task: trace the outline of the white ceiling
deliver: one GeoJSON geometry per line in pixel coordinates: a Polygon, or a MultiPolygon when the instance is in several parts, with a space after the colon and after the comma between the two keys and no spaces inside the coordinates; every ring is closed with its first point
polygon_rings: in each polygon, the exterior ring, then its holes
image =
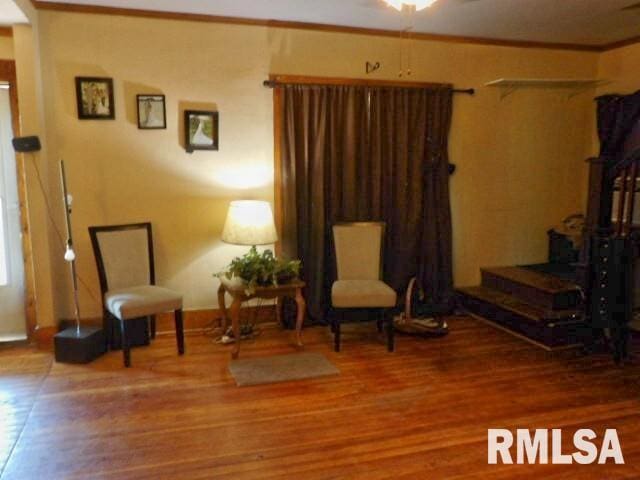
{"type": "Polygon", "coordinates": [[[5,26],[22,23],[28,23],[27,19],[23,13],[14,2],[13,0],[0,0],[0,25],[5,26]]]}
{"type": "MultiPolygon", "coordinates": [[[[640,9],[625,11],[620,10],[639,0],[440,0],[432,7],[415,14],[413,20],[391,8],[384,5],[382,0],[43,0],[57,2],[188,13],[194,13],[260,19],[293,21],[394,30],[399,30],[414,22],[416,32],[502,39],[593,45],[603,45],[640,35],[640,9]]],[[[8,0],[1,0],[2,6],[8,0]]]]}

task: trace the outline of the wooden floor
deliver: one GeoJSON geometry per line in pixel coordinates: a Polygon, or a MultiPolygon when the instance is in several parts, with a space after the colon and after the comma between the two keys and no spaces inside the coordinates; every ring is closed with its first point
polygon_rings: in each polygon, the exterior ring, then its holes
{"type": "MultiPolygon", "coordinates": [[[[324,353],[342,372],[338,376],[257,387],[237,388],[228,371],[228,347],[217,345],[203,335],[187,336],[187,355],[176,357],[173,337],[158,338],[152,346],[133,350],[133,369],[123,369],[119,352],[110,353],[86,367],[55,364],[50,353],[21,348],[0,350],[0,476],[1,480],[110,479],[387,479],[640,478],[640,367],[615,368],[607,356],[552,355],[476,320],[460,316],[451,320],[451,333],[447,338],[427,340],[398,337],[396,354],[388,354],[373,325],[346,326],[342,354],[332,353],[329,333],[322,328],[305,329],[306,350],[324,353]],[[617,428],[627,464],[598,466],[488,466],[486,438],[488,428],[564,428],[566,445],[577,428],[592,428],[601,435],[605,428],[617,428]]],[[[294,352],[292,333],[273,328],[251,343],[243,345],[242,357],[294,352]]]]}

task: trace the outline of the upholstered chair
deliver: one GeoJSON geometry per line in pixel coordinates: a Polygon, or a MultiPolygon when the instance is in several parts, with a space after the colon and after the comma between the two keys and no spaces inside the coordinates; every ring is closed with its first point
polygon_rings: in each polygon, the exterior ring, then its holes
{"type": "Polygon", "coordinates": [[[178,353],[184,355],[184,338],[182,314],[182,295],[165,288],[155,285],[155,272],[151,223],[136,224],[88,227],[98,270],[103,306],[105,334],[108,339],[112,336],[112,329],[118,322],[121,330],[122,346],[125,367],[130,367],[130,338],[127,332],[128,320],[146,317],[151,319],[150,336],[155,338],[155,314],[174,311],[178,353]]]}
{"type": "Polygon", "coordinates": [[[381,330],[382,323],[386,321],[388,351],[394,351],[394,333],[393,320],[388,310],[396,306],[396,292],[382,280],[382,261],[385,224],[381,222],[355,222],[353,223],[340,223],[333,226],[333,234],[337,273],[337,280],[333,283],[331,292],[332,314],[332,328],[334,335],[335,351],[340,351],[341,322],[346,311],[357,309],[375,309],[382,318],[382,322],[378,318],[378,329],[381,330]]]}

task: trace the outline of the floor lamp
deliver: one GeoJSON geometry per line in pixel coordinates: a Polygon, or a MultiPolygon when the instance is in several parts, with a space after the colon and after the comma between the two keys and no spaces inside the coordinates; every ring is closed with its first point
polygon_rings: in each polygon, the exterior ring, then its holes
{"type": "Polygon", "coordinates": [[[104,353],[106,349],[104,332],[101,328],[84,326],[81,325],[78,293],[78,282],[76,268],[76,255],[74,250],[71,224],[72,204],[72,196],[68,193],[64,162],[60,160],[60,174],[66,223],[67,238],[64,256],[65,261],[69,263],[72,280],[75,325],[60,332],[54,336],[55,357],[57,362],[72,363],[88,363],[104,353]]]}

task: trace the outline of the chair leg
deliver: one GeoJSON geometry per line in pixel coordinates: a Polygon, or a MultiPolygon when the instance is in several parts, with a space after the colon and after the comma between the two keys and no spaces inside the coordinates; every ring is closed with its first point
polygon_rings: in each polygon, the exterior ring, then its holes
{"type": "Polygon", "coordinates": [[[124,320],[120,320],[121,332],[121,343],[123,354],[124,362],[124,366],[128,368],[131,366],[130,345],[130,341],[129,336],[127,332],[127,321],[123,319],[124,320]]]}
{"type": "Polygon", "coordinates": [[[389,352],[394,352],[395,348],[395,331],[393,319],[393,315],[389,311],[385,310],[383,314],[386,320],[387,336],[387,347],[389,352]]]}
{"type": "Polygon", "coordinates": [[[329,322],[330,330],[332,334],[335,333],[335,321],[336,313],[335,309],[331,308],[330,308],[328,312],[327,317],[329,322]]]}
{"type": "Polygon", "coordinates": [[[151,317],[150,315],[150,337],[151,339],[155,339],[156,337],[156,315],[152,315],[151,317]]]}
{"type": "Polygon", "coordinates": [[[342,312],[338,312],[335,316],[333,323],[334,343],[334,349],[336,352],[340,352],[340,344],[342,312]]]}
{"type": "Polygon", "coordinates": [[[113,336],[111,315],[105,308],[103,311],[103,326],[105,345],[105,351],[109,351],[112,346],[112,340],[113,336]]]}
{"type": "Polygon", "coordinates": [[[175,324],[177,343],[178,351],[179,355],[183,355],[185,350],[184,343],[184,339],[183,320],[182,313],[183,315],[182,309],[179,309],[174,312],[175,320],[175,324]]]}

